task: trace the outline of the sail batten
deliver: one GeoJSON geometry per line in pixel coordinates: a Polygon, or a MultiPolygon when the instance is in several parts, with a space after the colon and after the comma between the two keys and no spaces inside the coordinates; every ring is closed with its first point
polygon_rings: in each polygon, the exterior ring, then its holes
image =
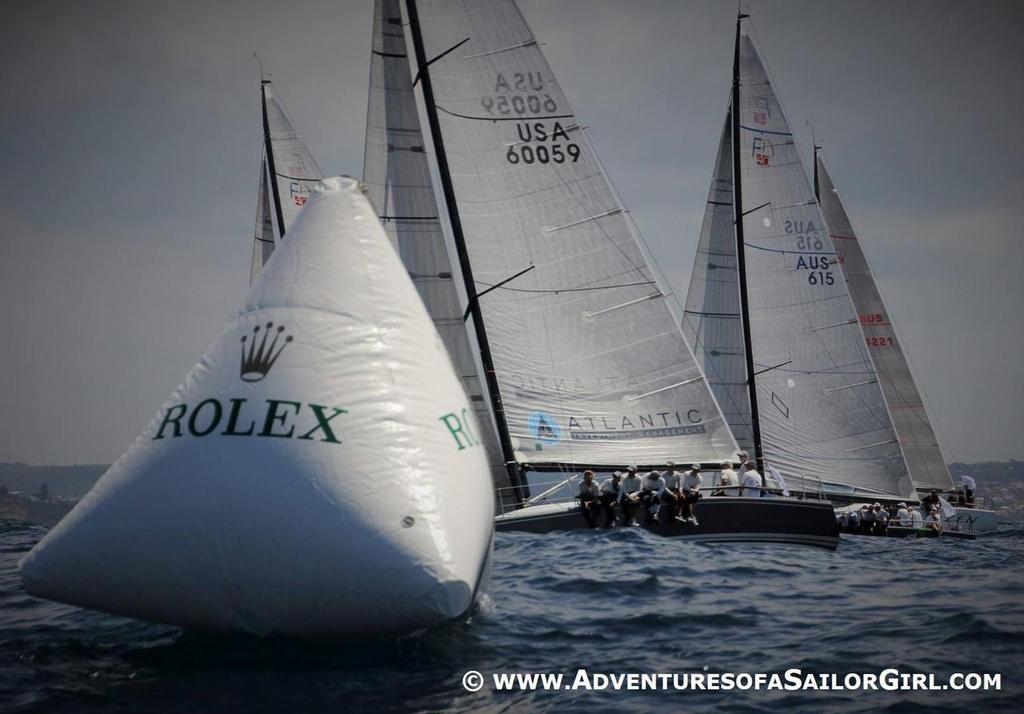
{"type": "Polygon", "coordinates": [[[907,359],[861,246],[832,179],[820,154],[815,155],[815,168],[819,183],[818,198],[827,228],[841,259],[840,264],[858,314],[859,323],[870,351],[874,365],[912,480],[917,488],[952,489],[953,482],[907,359]]]}

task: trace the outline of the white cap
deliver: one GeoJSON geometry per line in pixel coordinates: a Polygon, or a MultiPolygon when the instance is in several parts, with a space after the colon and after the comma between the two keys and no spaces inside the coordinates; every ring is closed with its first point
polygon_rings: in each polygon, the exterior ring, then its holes
{"type": "Polygon", "coordinates": [[[691,467],[693,469],[697,470],[701,470],[701,464],[699,463],[693,463],[691,467]]]}

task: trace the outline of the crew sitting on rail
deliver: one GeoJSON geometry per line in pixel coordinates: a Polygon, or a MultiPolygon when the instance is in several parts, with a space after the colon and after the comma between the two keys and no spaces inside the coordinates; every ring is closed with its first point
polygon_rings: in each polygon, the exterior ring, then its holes
{"type": "Polygon", "coordinates": [[[662,495],[666,489],[666,483],[664,478],[662,478],[659,472],[653,470],[649,472],[644,480],[640,498],[646,509],[646,522],[649,524],[658,519],[660,511],[660,505],[662,501],[662,495]]]}
{"type": "Polygon", "coordinates": [[[683,474],[676,470],[674,462],[670,461],[667,464],[667,470],[661,474],[665,481],[666,485],[661,497],[662,503],[669,505],[671,513],[675,518],[679,519],[679,509],[682,503],[682,488],[683,474]]]}
{"type": "Polygon", "coordinates": [[[630,526],[635,526],[639,525],[635,518],[635,510],[640,501],[640,494],[643,484],[642,480],[637,474],[637,467],[631,464],[627,469],[627,474],[622,483],[622,503],[624,522],[630,526]]]}
{"type": "Polygon", "coordinates": [[[597,528],[597,512],[599,491],[598,486],[594,481],[594,473],[590,470],[586,470],[579,491],[578,496],[581,511],[590,528],[597,528]]]}
{"type": "Polygon", "coordinates": [[[874,515],[873,529],[872,534],[880,536],[885,535],[888,524],[888,514],[882,507],[879,502],[874,503],[872,508],[874,515]]]}
{"type": "Polygon", "coordinates": [[[760,474],[756,469],[756,464],[752,461],[748,461],[743,464],[743,472],[740,483],[742,496],[756,498],[761,496],[762,479],[760,474]]]}
{"type": "Polygon", "coordinates": [[[938,533],[941,533],[942,529],[941,513],[938,507],[932,507],[928,517],[924,522],[926,527],[938,533]]]}
{"type": "Polygon", "coordinates": [[[682,516],[680,520],[684,519],[695,526],[698,524],[694,509],[694,504],[703,497],[701,493],[702,477],[700,473],[701,465],[695,462],[682,478],[680,499],[682,503],[682,516]]]}
{"type": "Polygon", "coordinates": [[[895,517],[897,525],[901,527],[910,527],[912,524],[912,518],[909,510],[905,502],[900,502],[895,517]]]}
{"type": "Polygon", "coordinates": [[[860,514],[857,509],[851,509],[848,513],[848,526],[847,532],[854,534],[861,532],[860,514]]]}
{"type": "Polygon", "coordinates": [[[871,506],[862,506],[860,510],[861,532],[864,535],[872,535],[874,530],[875,514],[871,506]]]}
{"type": "Polygon", "coordinates": [[[738,479],[731,462],[724,462],[722,466],[718,483],[718,488],[711,494],[714,496],[737,496],[739,491],[738,487],[738,479]]]}
{"type": "Polygon", "coordinates": [[[615,504],[621,500],[623,494],[622,487],[622,471],[615,471],[610,478],[605,480],[600,484],[599,497],[601,508],[606,517],[605,528],[615,527],[615,504]]]}

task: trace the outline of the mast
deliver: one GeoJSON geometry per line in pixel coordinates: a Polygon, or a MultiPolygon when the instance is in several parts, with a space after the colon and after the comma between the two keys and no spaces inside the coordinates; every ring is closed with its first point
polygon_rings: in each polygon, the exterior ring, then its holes
{"type": "Polygon", "coordinates": [[[270,181],[276,218],[279,231],[279,239],[285,235],[285,226],[279,192],[275,162],[268,115],[265,88],[269,81],[264,79],[261,82],[261,99],[266,158],[271,180],[270,181]]]}
{"type": "Polygon", "coordinates": [[[736,23],[733,74],[732,96],[730,112],[732,130],[733,188],[735,231],[737,246],[737,265],[740,299],[740,308],[747,376],[747,382],[751,412],[751,426],[755,459],[758,470],[764,474],[763,453],[759,419],[749,317],[743,222],[742,185],[740,142],[740,36],[742,19],[750,16],[739,12],[736,23]]]}
{"type": "Polygon", "coordinates": [[[467,250],[436,109],[428,65],[423,42],[415,0],[405,0],[414,48],[419,80],[433,144],[438,171],[468,302],[468,312],[472,319],[488,392],[493,410],[504,461],[518,501],[522,503],[528,496],[521,479],[510,435],[504,417],[504,411],[487,336],[477,298],[477,293],[467,250]]]}

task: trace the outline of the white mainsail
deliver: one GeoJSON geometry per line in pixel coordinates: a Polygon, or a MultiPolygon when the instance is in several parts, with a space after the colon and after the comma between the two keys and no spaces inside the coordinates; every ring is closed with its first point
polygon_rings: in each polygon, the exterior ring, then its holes
{"type": "Polygon", "coordinates": [[[834,184],[820,155],[816,154],[815,166],[816,190],[825,222],[840,259],[840,264],[858,315],[913,482],[917,488],[953,489],[953,482],[890,315],[885,306],[864,253],[834,184]]]}
{"type": "Polygon", "coordinates": [[[627,216],[527,24],[512,0],[436,0],[408,5],[418,16],[409,31],[423,40],[431,85],[444,148],[434,147],[445,155],[477,295],[509,280],[479,299],[507,427],[519,462],[529,469],[569,464],[602,466],[673,461],[717,461],[735,458],[736,444],[667,304],[667,292],[656,280],[627,216]]]}
{"type": "Polygon", "coordinates": [[[433,320],[473,406],[478,422],[486,427],[480,434],[491,468],[499,510],[504,511],[516,502],[488,406],[483,384],[479,375],[456,284],[458,273],[449,257],[437,204],[414,92],[399,0],[375,0],[363,179],[369,197],[433,320]]]}
{"type": "Polygon", "coordinates": [[[289,118],[270,80],[263,79],[261,85],[264,137],[264,150],[250,283],[254,283],[258,274],[273,252],[276,242],[281,240],[323,174],[289,118]]]}
{"type": "Polygon", "coordinates": [[[104,475],[86,497],[21,562],[22,579],[29,594],[124,615],[206,629],[307,636],[409,632],[461,615],[469,608],[485,574],[493,529],[493,496],[478,425],[435,329],[370,205],[353,179],[324,179],[257,282],[244,305],[127,452],[104,475]]]}
{"type": "MultiPolygon", "coordinates": [[[[807,482],[849,487],[885,495],[912,496],[912,483],[832,244],[780,104],[749,37],[738,36],[739,87],[738,116],[738,158],[743,204],[733,208],[742,222],[752,367],[764,457],[793,483],[807,482]]],[[[709,204],[688,303],[686,322],[719,394],[747,376],[737,374],[737,363],[716,352],[734,352],[737,335],[727,325],[721,333],[709,333],[707,313],[728,313],[714,320],[724,325],[738,304],[724,294],[734,285],[730,272],[737,256],[727,248],[727,212],[709,204]],[[707,286],[710,274],[717,283],[707,286]]],[[[749,426],[740,396],[730,413],[737,419],[736,432],[746,439],[749,426]]],[[[732,199],[716,191],[724,173],[715,173],[711,193],[724,203],[732,199]]],[[[723,140],[715,171],[732,158],[723,140]]]]}

